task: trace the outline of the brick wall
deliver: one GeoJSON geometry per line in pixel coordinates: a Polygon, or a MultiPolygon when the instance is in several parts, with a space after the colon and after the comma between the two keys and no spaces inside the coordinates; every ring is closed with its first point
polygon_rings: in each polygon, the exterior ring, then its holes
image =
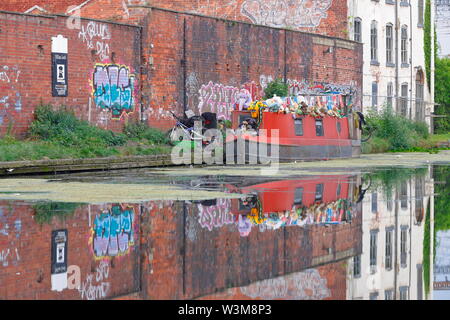
{"type": "Polygon", "coordinates": [[[280,0],[177,0],[173,1],[155,0],[151,0],[149,4],[155,7],[216,17],[222,19],[233,20],[262,25],[280,28],[286,28],[338,37],[342,38],[346,38],[347,22],[347,0],[327,0],[323,1],[307,0],[296,0],[292,1],[280,0]]]}
{"type": "Polygon", "coordinates": [[[150,125],[169,127],[173,122],[169,111],[182,113],[184,104],[189,109],[199,112],[212,111],[218,113],[219,117],[228,118],[242,89],[250,91],[253,99],[260,98],[266,84],[276,78],[288,78],[292,90],[299,86],[313,86],[318,82],[326,83],[339,90],[352,89],[355,107],[360,107],[362,78],[362,45],[352,42],[309,34],[214,19],[195,15],[181,14],[154,9],[142,23],[144,28],[143,67],[146,73],[143,87],[144,106],[151,106],[147,111],[150,125]]]}
{"type": "MultiPolygon", "coordinates": [[[[139,119],[140,109],[139,96],[140,36],[140,29],[136,27],[85,20],[81,20],[80,29],[71,29],[67,27],[67,19],[63,17],[46,17],[4,13],[0,13],[0,132],[3,136],[11,128],[14,135],[23,135],[32,121],[35,107],[40,104],[66,105],[79,117],[102,127],[116,130],[120,129],[126,118],[139,119]],[[95,73],[104,74],[103,66],[95,67],[100,63],[104,63],[105,68],[116,68],[120,79],[126,78],[134,84],[132,107],[127,109],[126,113],[113,115],[108,108],[97,107],[94,97],[95,73]],[[61,34],[68,39],[68,87],[68,97],[52,97],[51,48],[51,38],[61,34]],[[130,80],[135,73],[134,81],[130,80]]],[[[106,80],[100,76],[99,80],[106,80]]]]}

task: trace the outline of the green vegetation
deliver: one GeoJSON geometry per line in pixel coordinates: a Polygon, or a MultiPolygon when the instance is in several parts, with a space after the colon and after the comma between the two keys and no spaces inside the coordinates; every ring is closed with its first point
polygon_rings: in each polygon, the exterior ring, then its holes
{"type": "Polygon", "coordinates": [[[428,296],[430,289],[430,268],[431,264],[430,249],[431,232],[430,215],[430,200],[428,203],[426,215],[425,220],[424,232],[423,249],[423,275],[424,279],[425,291],[426,296],[428,296]]]}
{"type": "Polygon", "coordinates": [[[288,85],[281,79],[277,79],[277,80],[270,82],[267,87],[264,91],[265,95],[264,99],[270,99],[274,97],[275,95],[279,97],[284,97],[288,96],[288,85]]]}
{"type": "Polygon", "coordinates": [[[64,219],[66,217],[70,216],[74,213],[77,208],[81,206],[81,204],[75,203],[50,202],[41,202],[34,205],[33,208],[35,212],[34,218],[37,223],[42,224],[50,224],[54,216],[56,216],[60,219],[64,219]]]}
{"type": "Polygon", "coordinates": [[[429,170],[426,168],[387,168],[379,170],[363,175],[363,181],[370,181],[370,191],[378,191],[382,192],[387,200],[392,200],[395,189],[399,187],[403,182],[407,181],[412,178],[417,177],[422,177],[426,175],[429,170]]]}
{"type": "Polygon", "coordinates": [[[142,124],[126,124],[123,133],[117,133],[92,126],[87,122],[80,120],[70,111],[63,107],[55,110],[50,106],[41,106],[36,109],[34,121],[31,126],[26,140],[18,140],[9,136],[0,139],[0,161],[9,161],[76,158],[89,158],[115,156],[146,155],[165,153],[169,150],[166,138],[162,132],[142,124]]]}
{"type": "Polygon", "coordinates": [[[447,116],[443,118],[434,118],[434,129],[436,133],[447,134],[450,132],[450,59],[446,58],[442,59],[437,58],[435,65],[436,70],[435,77],[435,100],[438,105],[435,108],[435,115],[447,116]]]}
{"type": "Polygon", "coordinates": [[[363,153],[401,152],[405,152],[409,151],[414,152],[418,151],[425,152],[434,152],[439,142],[444,141],[448,135],[430,136],[426,123],[410,120],[402,116],[395,114],[390,108],[386,108],[380,113],[372,113],[368,115],[367,120],[368,128],[373,131],[372,138],[363,144],[363,153]]]}

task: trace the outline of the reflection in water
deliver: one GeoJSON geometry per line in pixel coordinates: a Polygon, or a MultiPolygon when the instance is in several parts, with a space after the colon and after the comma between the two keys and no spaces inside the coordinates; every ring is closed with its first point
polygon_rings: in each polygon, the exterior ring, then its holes
{"type": "Polygon", "coordinates": [[[261,180],[220,183],[227,192],[243,194],[240,199],[213,199],[205,201],[150,201],[137,204],[89,204],[29,203],[21,201],[0,201],[0,299],[86,299],[90,300],[118,298],[159,299],[424,299],[429,297],[430,277],[433,263],[427,263],[427,225],[433,204],[433,182],[431,170],[416,170],[406,173],[379,171],[369,176],[358,174],[311,176],[286,180],[261,180]],[[67,230],[67,239],[55,236],[67,230]]]}

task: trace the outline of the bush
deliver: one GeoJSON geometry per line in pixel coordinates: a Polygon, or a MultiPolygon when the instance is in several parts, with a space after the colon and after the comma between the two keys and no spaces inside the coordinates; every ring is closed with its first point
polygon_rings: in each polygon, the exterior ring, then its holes
{"type": "Polygon", "coordinates": [[[427,139],[429,136],[427,123],[422,122],[418,122],[410,120],[402,116],[395,114],[390,108],[386,108],[380,113],[373,113],[368,115],[367,120],[368,126],[369,126],[375,129],[374,138],[385,139],[389,145],[389,151],[396,150],[405,150],[410,149],[418,145],[421,139],[427,139]]]}
{"type": "Polygon", "coordinates": [[[69,147],[86,147],[91,150],[93,146],[104,147],[111,147],[124,145],[127,140],[125,135],[115,133],[109,130],[104,130],[90,125],[88,122],[80,120],[71,112],[64,107],[54,111],[51,106],[39,106],[36,110],[35,115],[35,119],[30,128],[30,133],[32,137],[47,141],[55,142],[61,145],[69,147]]]}
{"type": "Polygon", "coordinates": [[[130,123],[126,124],[123,131],[126,136],[131,139],[138,140],[142,140],[144,139],[153,144],[167,144],[168,140],[167,136],[161,131],[157,129],[149,127],[147,124],[139,122],[140,123],[130,123]]]}
{"type": "Polygon", "coordinates": [[[264,91],[265,95],[264,99],[270,99],[274,97],[275,95],[279,97],[284,97],[288,96],[288,86],[283,80],[279,79],[276,80],[271,82],[270,82],[267,87],[264,91]]]}

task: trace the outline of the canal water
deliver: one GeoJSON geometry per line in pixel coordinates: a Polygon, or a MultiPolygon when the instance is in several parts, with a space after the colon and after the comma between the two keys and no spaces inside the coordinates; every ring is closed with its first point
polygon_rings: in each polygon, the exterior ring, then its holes
{"type": "Polygon", "coordinates": [[[450,299],[450,185],[450,165],[426,164],[415,167],[340,169],[292,173],[288,176],[263,176],[235,173],[185,175],[191,169],[160,171],[142,170],[0,180],[0,299],[232,299],[355,300],[386,300],[450,299]],[[143,191],[141,196],[129,195],[129,190],[143,191]]]}

